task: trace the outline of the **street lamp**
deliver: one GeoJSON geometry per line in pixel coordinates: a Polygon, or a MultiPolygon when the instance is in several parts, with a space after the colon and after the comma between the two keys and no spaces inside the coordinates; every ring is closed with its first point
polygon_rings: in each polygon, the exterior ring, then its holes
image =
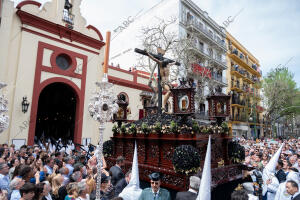
{"type": "Polygon", "coordinates": [[[22,112],[25,114],[28,110],[29,104],[30,104],[27,99],[27,97],[23,97],[22,106],[22,112]]]}
{"type": "Polygon", "coordinates": [[[249,121],[252,121],[254,124],[254,132],[253,137],[255,138],[259,136],[257,136],[256,123],[256,114],[257,116],[256,111],[256,107],[255,109],[256,105],[254,102],[250,107],[251,107],[251,113],[250,114],[249,121]],[[253,112],[252,113],[253,110],[252,109],[254,109],[254,113],[254,117],[251,116],[253,112]],[[254,105],[254,108],[253,107],[254,105]]]}
{"type": "Polygon", "coordinates": [[[101,83],[97,82],[96,84],[99,88],[99,92],[96,93],[91,100],[91,102],[89,105],[89,110],[90,114],[95,120],[99,122],[99,145],[97,145],[97,170],[96,193],[96,200],[101,200],[101,195],[100,191],[101,189],[101,176],[103,163],[102,159],[103,155],[103,135],[105,127],[106,122],[112,119],[113,114],[117,112],[119,107],[116,102],[117,98],[115,94],[114,94],[112,90],[113,84],[108,82],[108,60],[109,54],[110,36],[110,32],[107,32],[106,37],[106,43],[105,56],[103,68],[103,78],[101,83]]]}

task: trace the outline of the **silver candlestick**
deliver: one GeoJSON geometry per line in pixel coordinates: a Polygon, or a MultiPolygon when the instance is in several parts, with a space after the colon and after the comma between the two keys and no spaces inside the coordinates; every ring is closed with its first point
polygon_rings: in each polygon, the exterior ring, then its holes
{"type": "Polygon", "coordinates": [[[100,123],[99,130],[99,144],[96,149],[97,153],[97,171],[96,194],[96,200],[100,200],[101,196],[100,189],[101,191],[101,173],[103,164],[102,159],[103,155],[103,133],[105,129],[105,123],[110,120],[113,116],[113,114],[117,112],[119,108],[118,104],[116,102],[117,98],[115,94],[114,94],[112,90],[113,84],[108,82],[107,74],[105,73],[103,76],[102,82],[97,82],[96,84],[99,88],[99,92],[96,92],[96,93],[91,100],[91,102],[89,105],[89,111],[92,117],[100,123]]]}
{"type": "MultiPolygon", "coordinates": [[[[3,114],[8,111],[7,107],[8,103],[8,101],[4,96],[4,95],[0,93],[0,133],[1,133],[6,129],[8,128],[9,124],[9,118],[7,115],[3,114]]],[[[0,90],[6,86],[6,84],[0,82],[0,90]]]]}

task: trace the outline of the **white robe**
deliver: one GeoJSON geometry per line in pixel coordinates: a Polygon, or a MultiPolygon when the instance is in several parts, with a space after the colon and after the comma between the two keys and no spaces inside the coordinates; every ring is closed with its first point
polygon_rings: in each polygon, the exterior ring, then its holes
{"type": "MultiPolygon", "coordinates": [[[[280,184],[276,193],[275,200],[290,200],[291,196],[286,192],[286,181],[280,184]]],[[[288,176],[285,178],[288,180],[292,180],[299,184],[299,176],[297,172],[289,172],[288,176]]]]}
{"type": "Polygon", "coordinates": [[[289,195],[286,191],[286,182],[284,182],[280,184],[276,193],[275,198],[274,200],[290,200],[291,196],[292,195],[289,195]]]}
{"type": "Polygon", "coordinates": [[[251,194],[248,194],[248,200],[259,200],[259,198],[258,197],[251,194]]]}
{"type": "Polygon", "coordinates": [[[267,199],[270,200],[274,200],[275,198],[276,192],[279,186],[279,182],[277,178],[272,174],[268,176],[267,177],[264,173],[263,176],[263,181],[264,179],[263,189],[263,194],[264,196],[267,192],[267,199]],[[271,183],[267,185],[266,182],[269,179],[271,179],[271,183]]]}

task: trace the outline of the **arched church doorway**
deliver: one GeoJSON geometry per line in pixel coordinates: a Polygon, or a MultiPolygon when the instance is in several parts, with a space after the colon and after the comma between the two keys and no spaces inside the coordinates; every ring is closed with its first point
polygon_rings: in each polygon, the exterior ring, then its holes
{"type": "Polygon", "coordinates": [[[41,91],[38,102],[35,133],[36,139],[49,139],[56,140],[60,138],[64,141],[70,140],[74,140],[76,109],[78,101],[78,97],[72,87],[64,83],[52,83],[47,86],[41,91]]]}

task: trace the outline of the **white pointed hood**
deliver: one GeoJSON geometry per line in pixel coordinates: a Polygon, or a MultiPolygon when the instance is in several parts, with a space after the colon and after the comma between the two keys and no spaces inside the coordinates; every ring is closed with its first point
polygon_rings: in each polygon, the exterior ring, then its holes
{"type": "Polygon", "coordinates": [[[291,180],[295,181],[298,185],[299,183],[299,173],[298,172],[290,171],[286,178],[286,181],[291,180]]]}
{"type": "Polygon", "coordinates": [[[202,176],[201,180],[200,187],[197,198],[196,200],[210,200],[211,198],[211,136],[209,136],[206,155],[204,165],[202,176]]]}
{"type": "Polygon", "coordinates": [[[275,173],[275,169],[277,165],[282,149],[284,144],[281,145],[281,146],[270,160],[264,169],[264,171],[268,172],[269,173],[275,173]]]}
{"type": "Polygon", "coordinates": [[[123,190],[119,195],[119,197],[121,197],[125,200],[134,200],[138,199],[142,192],[142,189],[140,189],[139,176],[138,164],[137,149],[137,145],[135,141],[135,146],[133,159],[132,168],[131,178],[129,183],[123,190]]]}
{"type": "Polygon", "coordinates": [[[50,141],[49,148],[49,149],[51,153],[55,151],[53,151],[53,146],[51,142],[50,141]]]}
{"type": "MultiPolygon", "coordinates": [[[[269,162],[264,169],[263,172],[262,178],[264,183],[263,186],[262,194],[265,195],[267,191],[267,186],[266,181],[269,179],[274,179],[275,175],[276,166],[278,162],[278,160],[280,156],[282,149],[284,145],[283,143],[281,146],[270,160],[269,162]]],[[[278,181],[276,178],[275,179],[278,181]]]]}

